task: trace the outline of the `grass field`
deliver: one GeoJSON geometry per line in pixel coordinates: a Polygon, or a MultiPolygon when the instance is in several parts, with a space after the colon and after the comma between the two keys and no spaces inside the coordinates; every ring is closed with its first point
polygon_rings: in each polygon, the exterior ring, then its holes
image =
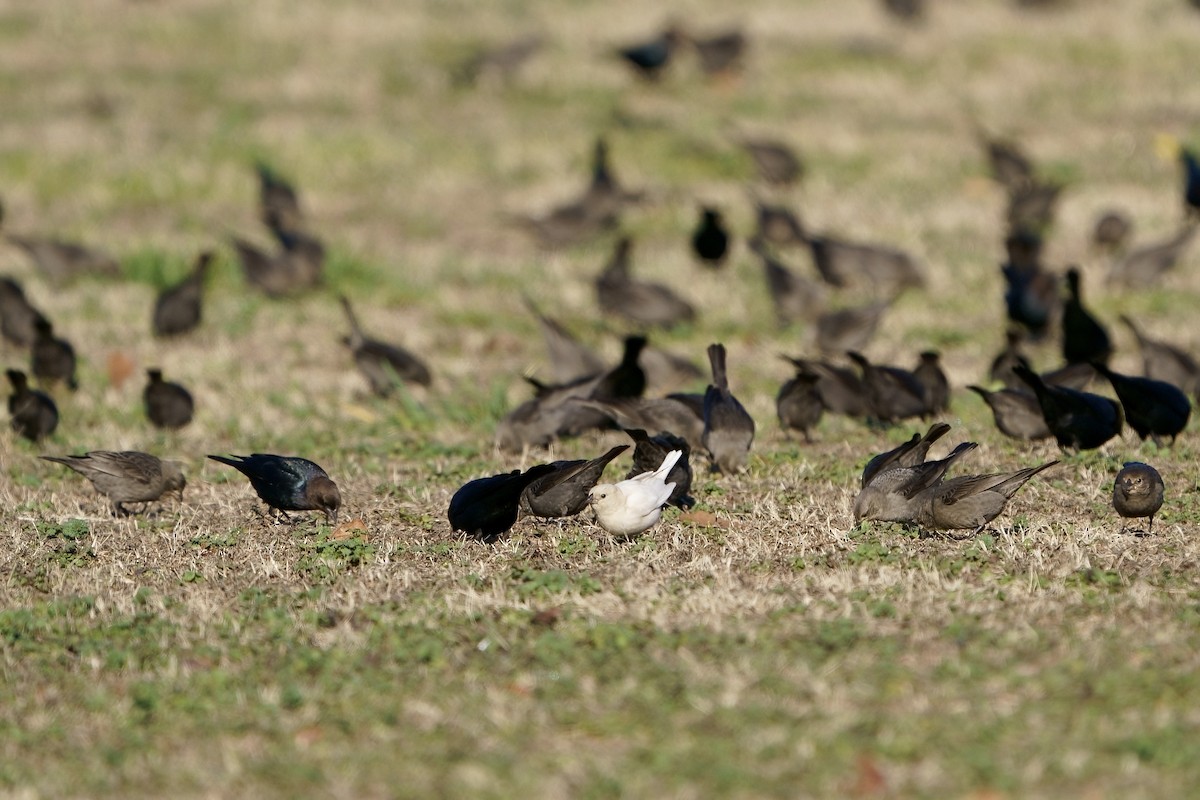
{"type": "MultiPolygon", "coordinates": [[[[745,7],[692,0],[657,9],[632,1],[544,3],[120,0],[56,4],[0,2],[0,185],[7,231],[76,237],[120,256],[126,278],[50,286],[15,247],[0,246],[0,273],[13,275],[81,353],[80,392],[59,397],[62,426],[40,445],[0,435],[0,795],[162,797],[1185,797],[1200,784],[1200,507],[1195,422],[1171,450],[1140,444],[1131,433],[1034,479],[987,532],[966,542],[922,537],[887,524],[855,527],[849,511],[863,462],[923,425],[883,430],[827,416],[810,445],[782,434],[772,400],[790,370],[776,355],[812,353],[809,331],[776,328],[758,264],[741,242],[723,273],[701,272],[685,247],[699,201],[719,204],[743,237],[752,229],[751,164],[729,137],[749,133],[790,140],[807,162],[805,183],[781,194],[813,228],[904,247],[922,261],[929,287],[902,296],[867,354],[904,365],[935,346],[955,386],[948,442],[979,441],[964,470],[1010,470],[1058,456],[1056,447],[1006,441],[966,384],[981,381],[1003,337],[1001,191],[988,180],[973,125],[1020,139],[1047,176],[1069,182],[1048,247],[1052,265],[1082,264],[1088,302],[1116,333],[1116,369],[1139,371],[1135,345],[1115,319],[1126,312],[1156,335],[1200,351],[1198,254],[1156,287],[1106,291],[1103,262],[1087,248],[1093,219],[1110,206],[1129,211],[1140,242],[1170,234],[1181,215],[1178,167],[1155,150],[1163,134],[1195,142],[1200,112],[1195,56],[1200,15],[1182,0],[1093,0],[1039,13],[999,0],[933,1],[927,25],[902,29],[869,0],[765,0],[745,7]],[[700,362],[710,341],[728,345],[733,387],[759,423],[748,472],[696,478],[700,514],[687,522],[675,511],[636,541],[616,543],[585,518],[550,526],[524,521],[493,547],[451,533],[444,509],[465,480],[556,458],[593,457],[624,438],[614,431],[519,457],[492,448],[496,420],[526,396],[521,374],[549,375],[544,349],[522,291],[614,360],[625,329],[598,316],[591,282],[612,242],[541,251],[505,215],[542,212],[584,187],[593,138],[606,134],[619,177],[651,196],[623,222],[638,239],[635,272],[673,285],[700,309],[698,323],[653,339],[700,362]],[[255,212],[255,158],[293,178],[330,255],[325,289],[291,301],[269,301],[246,289],[227,239],[232,233],[267,242],[255,212]],[[302,454],[326,466],[366,533],[340,540],[316,517],[294,527],[266,525],[248,483],[205,453],[302,454]],[[130,447],[185,461],[190,483],[183,506],[119,520],[81,478],[36,455],[130,447]],[[671,12],[702,33],[743,24],[753,46],[741,80],[710,85],[687,58],[658,86],[635,82],[608,51],[654,31],[671,12]],[[435,373],[432,389],[373,399],[343,348],[339,291],[353,298],[368,331],[424,354],[435,373]],[[203,247],[221,249],[200,331],[177,342],[149,337],[151,300],[203,247]],[[1113,475],[1130,458],[1155,463],[1167,481],[1167,502],[1149,538],[1125,533],[1109,502],[1113,475]],[[547,44],[512,81],[455,86],[453,68],[476,49],[532,31],[547,44]],[[142,369],[154,365],[193,390],[198,418],[178,435],[155,432],[141,414],[142,369]],[[127,357],[139,370],[123,384],[109,374],[113,357],[127,357]]],[[[1058,363],[1053,342],[1033,352],[1043,369],[1058,363]]],[[[27,354],[1,344],[4,366],[24,366],[27,354]]],[[[784,259],[811,275],[807,256],[791,251],[784,259]]]]}

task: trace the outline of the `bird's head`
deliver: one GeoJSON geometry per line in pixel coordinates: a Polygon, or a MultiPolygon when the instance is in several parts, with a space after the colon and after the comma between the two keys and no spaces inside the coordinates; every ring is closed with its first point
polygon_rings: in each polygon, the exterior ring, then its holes
{"type": "Polygon", "coordinates": [[[341,501],[340,493],[335,483],[329,478],[319,475],[308,482],[305,495],[315,508],[325,513],[327,519],[331,525],[336,525],[341,501]]]}
{"type": "Polygon", "coordinates": [[[594,508],[605,508],[617,502],[619,491],[615,485],[609,484],[598,484],[590,489],[588,495],[588,504],[594,508]]]}
{"type": "Polygon", "coordinates": [[[865,520],[876,519],[881,511],[882,496],[877,490],[867,487],[862,490],[856,498],[853,509],[854,518],[856,523],[865,520]]]}
{"type": "Polygon", "coordinates": [[[165,484],[165,492],[174,492],[178,494],[179,502],[183,503],[183,493],[186,486],[186,480],[182,470],[182,466],[179,462],[173,461],[163,461],[161,467],[165,484]]]}

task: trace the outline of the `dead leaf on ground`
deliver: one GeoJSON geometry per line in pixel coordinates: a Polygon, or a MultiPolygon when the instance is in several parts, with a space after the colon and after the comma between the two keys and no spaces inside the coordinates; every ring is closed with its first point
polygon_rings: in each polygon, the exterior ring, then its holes
{"type": "Polygon", "coordinates": [[[365,539],[369,530],[361,518],[355,518],[337,526],[332,533],[331,537],[336,540],[342,540],[356,537],[365,539]]]}
{"type": "Polygon", "coordinates": [[[710,511],[695,510],[680,514],[679,521],[703,527],[715,527],[723,529],[728,529],[728,522],[710,511]]]}

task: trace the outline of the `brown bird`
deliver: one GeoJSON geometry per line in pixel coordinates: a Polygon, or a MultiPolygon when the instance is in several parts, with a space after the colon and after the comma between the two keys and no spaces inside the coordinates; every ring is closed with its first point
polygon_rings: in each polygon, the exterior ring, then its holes
{"type": "Polygon", "coordinates": [[[882,4],[886,12],[893,18],[903,23],[910,24],[915,24],[923,21],[925,13],[925,0],[882,0],[882,4]]]}
{"type": "Polygon", "coordinates": [[[76,376],[76,358],[74,348],[67,340],[55,337],[51,323],[43,317],[35,321],[36,337],[31,350],[31,371],[43,388],[51,388],[60,381],[64,381],[73,392],[78,388],[76,376]]]}
{"type": "Polygon", "coordinates": [[[1146,335],[1128,316],[1121,316],[1120,320],[1128,327],[1137,339],[1143,357],[1143,374],[1148,378],[1159,380],[1175,385],[1191,396],[1196,396],[1200,389],[1200,366],[1192,356],[1178,347],[1161,340],[1154,339],[1146,335]]]}
{"type": "Polygon", "coordinates": [[[1010,473],[975,475],[959,477],[936,484],[926,489],[914,498],[915,514],[914,521],[921,527],[928,530],[958,530],[973,529],[973,536],[981,531],[1003,511],[1009,501],[1026,482],[1042,471],[1058,464],[1058,461],[1050,461],[1041,465],[1010,473]]]}
{"type": "Polygon", "coordinates": [[[854,502],[853,513],[856,521],[865,520],[908,523],[914,522],[918,511],[917,499],[922,492],[940,483],[948,469],[959,459],[976,448],[978,444],[971,442],[962,442],[945,458],[935,461],[928,461],[910,466],[897,466],[877,472],[866,485],[862,487],[854,502]]]}
{"type": "Polygon", "coordinates": [[[832,413],[858,418],[864,418],[870,415],[870,406],[867,400],[866,389],[859,375],[852,369],[823,361],[793,358],[789,356],[782,356],[799,371],[810,372],[818,376],[816,387],[824,409],[832,413]]]}
{"type": "Polygon", "coordinates": [[[342,339],[343,343],[351,349],[356,365],[368,382],[373,393],[379,396],[388,396],[400,381],[429,386],[432,380],[429,369],[421,359],[404,348],[367,337],[364,333],[347,298],[340,295],[340,301],[351,330],[350,334],[342,339]]]}
{"type": "Polygon", "coordinates": [[[610,209],[616,209],[641,202],[645,197],[645,192],[641,190],[633,190],[625,188],[615,175],[610,162],[607,140],[601,136],[596,139],[593,150],[591,179],[581,201],[590,205],[595,213],[601,214],[610,209]]]}
{"type": "Polygon", "coordinates": [[[115,515],[124,517],[132,512],[124,507],[124,503],[147,503],[158,500],[164,493],[177,492],[181,503],[186,482],[179,462],[161,460],[156,456],[136,451],[92,451],[82,455],[62,456],[40,456],[45,460],[66,465],[89,480],[97,492],[105,496],[112,502],[115,515]]]}
{"type": "Polygon", "coordinates": [[[178,336],[194,330],[201,321],[203,286],[206,276],[214,257],[213,251],[205,251],[200,253],[191,273],[177,284],[164,288],[157,297],[153,313],[152,324],[154,335],[161,337],[178,336]]]}
{"type": "MultiPolygon", "coordinates": [[[[615,398],[604,400],[577,400],[576,403],[599,411],[612,419],[618,427],[626,430],[637,429],[659,433],[668,433],[681,438],[693,449],[703,448],[703,435],[704,427],[702,405],[699,411],[687,403],[675,397],[655,398],[615,398]]],[[[668,451],[682,448],[670,447],[668,451]]],[[[662,463],[660,458],[655,467],[662,463]]]]}
{"type": "Polygon", "coordinates": [[[723,74],[735,73],[741,69],[748,43],[746,35],[741,30],[734,30],[699,39],[688,37],[697,54],[702,71],[709,77],[717,77],[723,74]]]}
{"type": "Polygon", "coordinates": [[[768,139],[744,139],[739,142],[740,147],[750,156],[754,163],[760,179],[770,184],[781,185],[792,185],[803,177],[803,167],[801,161],[790,147],[782,142],[768,139]]]}
{"type": "Polygon", "coordinates": [[[563,518],[577,515],[587,506],[590,489],[596,485],[608,464],[619,455],[629,449],[629,445],[618,445],[596,458],[588,460],[553,461],[554,471],[535,479],[524,488],[520,495],[519,506],[523,513],[544,518],[563,518]]]}
{"type": "Polygon", "coordinates": [[[341,501],[339,489],[323,468],[308,459],[256,453],[249,456],[231,456],[208,455],[209,459],[234,467],[246,476],[260,498],[285,521],[289,520],[287,511],[322,511],[330,525],[336,525],[341,501]]]}
{"type": "Polygon", "coordinates": [[[28,347],[32,344],[37,334],[37,323],[46,319],[27,299],[21,286],[17,281],[7,277],[0,277],[0,336],[18,347],[28,347]]]}
{"type": "Polygon", "coordinates": [[[690,384],[704,378],[706,374],[695,362],[688,358],[654,346],[647,346],[643,351],[639,362],[646,375],[647,391],[662,393],[669,392],[685,384],[690,384]]]}
{"type": "Polygon", "coordinates": [[[895,448],[872,457],[863,468],[859,488],[865,488],[877,475],[895,468],[913,468],[925,463],[931,445],[951,430],[951,426],[942,422],[932,424],[924,435],[914,433],[909,440],[895,448]]]}
{"type": "Polygon", "coordinates": [[[695,505],[695,501],[689,494],[693,478],[693,473],[689,460],[691,449],[687,441],[670,433],[663,432],[653,436],[648,435],[646,431],[638,429],[626,429],[625,431],[635,443],[632,466],[625,479],[657,470],[671,451],[680,451],[681,455],[669,471],[664,481],[676,484],[666,503],[687,510],[695,505]]]}
{"type": "Polygon", "coordinates": [[[837,354],[864,349],[875,336],[884,314],[890,306],[890,301],[881,301],[862,306],[850,307],[824,313],[819,316],[816,322],[816,344],[824,354],[837,354]]]}
{"type": "Polygon", "coordinates": [[[988,373],[989,380],[1003,383],[1007,389],[1025,389],[1025,384],[1013,372],[1014,367],[1019,365],[1032,369],[1031,363],[1021,350],[1020,346],[1023,338],[1021,332],[1013,327],[1006,332],[1006,346],[992,360],[988,373]]]}
{"type": "Polygon", "coordinates": [[[848,351],[847,356],[860,367],[872,416],[882,423],[889,424],[908,418],[928,415],[930,411],[925,399],[925,388],[913,373],[900,367],[874,364],[857,351],[848,351]]]}
{"type": "Polygon", "coordinates": [[[751,198],[756,207],[756,228],[755,239],[780,247],[801,243],[805,241],[804,229],[798,217],[787,207],[775,204],[768,204],[752,194],[751,198]]]}
{"type": "Polygon", "coordinates": [[[1163,241],[1145,245],[1134,249],[1112,263],[1108,276],[1108,281],[1113,284],[1130,286],[1139,289],[1146,289],[1156,284],[1165,273],[1174,269],[1189,247],[1196,234],[1198,226],[1195,220],[1190,220],[1177,233],[1163,241]]]}
{"type": "Polygon", "coordinates": [[[770,254],[762,240],[757,238],[750,241],[749,248],[760,257],[763,267],[767,286],[779,325],[783,327],[797,320],[808,320],[820,310],[824,303],[826,295],[825,287],[794,272],[770,254]]]}
{"type": "Polygon", "coordinates": [[[744,466],[755,434],[755,423],[747,411],[730,391],[726,371],[726,350],[721,343],[709,345],[708,353],[712,370],[712,383],[708,386],[704,398],[704,430],[701,441],[709,453],[715,468],[725,474],[736,472],[744,466]]]}
{"type": "Polygon", "coordinates": [[[260,219],[274,233],[303,231],[305,226],[305,217],[300,206],[298,193],[293,186],[265,162],[259,161],[254,165],[260,183],[259,202],[260,219]]]}
{"type": "Polygon", "coordinates": [[[977,385],[969,385],[968,389],[978,394],[987,404],[991,410],[998,429],[1006,436],[1021,440],[1037,440],[1048,438],[1053,434],[1047,425],[1040,405],[1036,397],[1027,390],[1008,388],[997,391],[989,391],[977,385]]]}
{"type": "Polygon", "coordinates": [[[188,424],[192,419],[194,412],[194,402],[190,393],[180,384],[164,381],[161,369],[153,368],[147,370],[148,382],[143,393],[144,408],[149,419],[157,428],[178,429],[188,424]]]}
{"type": "Polygon", "coordinates": [[[610,260],[596,280],[597,301],[602,312],[623,317],[639,325],[669,327],[693,321],[696,314],[695,309],[668,287],[657,283],[639,281],[632,278],[629,272],[632,241],[629,237],[623,237],[618,242],[610,260]]]}
{"type": "Polygon", "coordinates": [[[927,414],[935,415],[948,411],[950,399],[950,387],[949,382],[940,364],[940,355],[935,351],[925,351],[920,354],[918,364],[912,373],[923,388],[923,397],[927,410],[927,414]]]}
{"type": "Polygon", "coordinates": [[[257,288],[269,297],[280,298],[301,293],[316,286],[321,280],[324,257],[323,247],[316,240],[309,238],[289,238],[293,243],[293,250],[285,247],[275,253],[269,253],[249,242],[233,236],[232,240],[248,284],[257,288]]]}
{"type": "MultiPolygon", "coordinates": [[[[18,236],[6,232],[5,238],[26,253],[46,278],[57,285],[86,275],[112,277],[119,275],[120,269],[118,262],[108,254],[75,243],[45,238],[18,236]]],[[[5,211],[4,206],[0,203],[0,224],[4,221],[5,211]]]]}
{"type": "Polygon", "coordinates": [[[1034,180],[1034,168],[1031,160],[1020,145],[1013,141],[989,136],[981,127],[977,127],[976,135],[985,152],[991,177],[998,183],[1011,191],[1034,180]]]}
{"type": "Polygon", "coordinates": [[[8,400],[8,410],[10,414],[10,426],[21,436],[33,442],[53,433],[57,426],[59,418],[56,405],[50,397],[43,392],[29,388],[26,374],[18,370],[10,369],[5,371],[12,387],[12,393],[8,400]]]}
{"type": "Polygon", "coordinates": [[[818,385],[822,378],[814,372],[798,369],[794,377],[785,382],[781,387],[776,398],[776,410],[781,427],[785,430],[800,430],[806,442],[812,442],[811,431],[819,422],[823,414],[824,407],[818,385]]]}
{"type": "Polygon", "coordinates": [[[850,287],[879,292],[892,296],[908,288],[920,288],[924,283],[924,278],[914,259],[906,253],[894,247],[854,242],[834,237],[808,234],[804,237],[810,249],[815,268],[825,282],[835,287],[842,288],[850,287]]]}
{"type": "Polygon", "coordinates": [[[1115,478],[1112,502],[1114,508],[1122,518],[1149,518],[1147,534],[1152,532],[1153,519],[1163,504],[1165,488],[1162,477],[1154,467],[1140,462],[1126,462],[1115,478]]]}
{"type": "Polygon", "coordinates": [[[558,321],[545,315],[528,296],[523,295],[525,305],[537,320],[546,346],[551,366],[551,371],[555,381],[561,383],[567,383],[583,377],[597,374],[605,370],[605,363],[595,352],[581,343],[558,321]]]}
{"type": "Polygon", "coordinates": [[[509,42],[481,49],[459,65],[454,74],[455,84],[473,86],[488,75],[501,82],[510,82],[526,62],[542,49],[544,42],[543,38],[537,35],[523,35],[509,42]]]}
{"type": "Polygon", "coordinates": [[[1062,185],[1039,181],[1035,178],[1009,191],[1009,199],[1007,211],[1008,228],[1010,232],[1032,234],[1043,237],[1053,224],[1059,198],[1064,187],[1062,185]]]}
{"type": "Polygon", "coordinates": [[[1133,224],[1128,215],[1121,211],[1110,210],[1101,214],[1097,219],[1093,229],[1092,244],[1095,249],[1111,254],[1117,254],[1125,251],[1129,242],[1133,228],[1133,224]]]}

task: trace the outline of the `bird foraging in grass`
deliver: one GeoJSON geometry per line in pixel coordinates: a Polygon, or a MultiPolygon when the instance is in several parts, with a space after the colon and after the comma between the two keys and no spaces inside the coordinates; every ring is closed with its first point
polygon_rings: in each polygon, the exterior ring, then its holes
{"type": "Polygon", "coordinates": [[[10,369],[5,372],[12,387],[12,393],[8,400],[8,409],[11,418],[10,425],[18,434],[32,442],[52,433],[58,425],[59,417],[56,405],[46,393],[29,388],[26,374],[18,370],[10,369]]]}
{"type": "Polygon", "coordinates": [[[191,422],[194,412],[194,401],[190,393],[181,384],[165,381],[161,370],[156,368],[147,369],[148,381],[143,393],[144,406],[148,417],[156,427],[171,429],[178,429],[191,422]]]}
{"type": "Polygon", "coordinates": [[[663,507],[667,504],[676,485],[665,480],[683,453],[679,449],[668,453],[656,471],[643,473],[615,484],[600,484],[589,490],[589,502],[601,527],[613,534],[626,537],[635,535],[648,529],[659,521],[663,507]]]}
{"type": "Polygon", "coordinates": [[[704,430],[702,436],[702,443],[709,452],[714,468],[725,474],[735,473],[745,465],[755,434],[755,422],[741,403],[732,393],[729,387],[726,368],[726,351],[723,344],[716,343],[709,346],[708,351],[712,373],[712,383],[707,387],[703,403],[704,430]]]}
{"type": "Polygon", "coordinates": [[[177,492],[181,503],[186,481],[178,462],[164,461],[153,455],[136,451],[92,451],[82,455],[64,456],[40,456],[44,460],[62,464],[87,478],[98,493],[105,495],[112,503],[116,516],[125,516],[132,513],[124,507],[124,503],[147,503],[158,500],[164,493],[177,492]]]}
{"type": "Polygon", "coordinates": [[[352,352],[356,365],[367,380],[373,393],[379,396],[388,396],[395,388],[397,383],[405,381],[427,387],[432,381],[430,371],[424,362],[414,354],[404,348],[369,337],[365,334],[356,317],[349,301],[344,295],[339,298],[351,332],[341,340],[352,352]]]}
{"type": "Polygon", "coordinates": [[[1126,462],[1114,480],[1113,499],[1113,507],[1122,518],[1149,518],[1147,534],[1152,531],[1153,519],[1163,504],[1165,487],[1162,477],[1154,467],[1141,462],[1126,462]]]}
{"type": "Polygon", "coordinates": [[[587,506],[588,492],[598,481],[607,465],[620,454],[629,449],[629,445],[617,445],[599,457],[589,460],[556,461],[551,466],[555,467],[554,471],[538,478],[524,488],[520,495],[520,507],[523,512],[543,518],[559,518],[577,515],[587,506]]]}
{"type": "Polygon", "coordinates": [[[964,476],[935,484],[914,498],[915,522],[923,528],[931,530],[961,530],[972,529],[976,535],[1000,514],[1017,491],[1035,475],[1059,463],[1052,461],[1041,465],[1009,473],[964,476]]]}
{"type": "Polygon", "coordinates": [[[336,525],[341,499],[337,485],[331,480],[325,470],[315,463],[303,458],[256,453],[249,456],[231,456],[208,455],[210,459],[235,467],[247,477],[258,495],[272,511],[276,512],[284,519],[289,521],[286,511],[322,511],[331,525],[336,525]]]}
{"type": "Polygon", "coordinates": [[[448,519],[453,530],[466,533],[487,543],[494,543],[516,523],[518,517],[521,496],[527,486],[542,477],[554,474],[558,468],[552,464],[542,464],[530,468],[523,473],[518,469],[506,474],[499,474],[470,481],[459,488],[452,497],[447,512],[448,519]]]}
{"type": "Polygon", "coordinates": [[[179,283],[165,289],[159,294],[154,307],[152,322],[154,334],[160,337],[176,336],[189,332],[197,327],[201,320],[203,283],[214,256],[213,251],[204,251],[199,255],[191,273],[179,283]]]}

